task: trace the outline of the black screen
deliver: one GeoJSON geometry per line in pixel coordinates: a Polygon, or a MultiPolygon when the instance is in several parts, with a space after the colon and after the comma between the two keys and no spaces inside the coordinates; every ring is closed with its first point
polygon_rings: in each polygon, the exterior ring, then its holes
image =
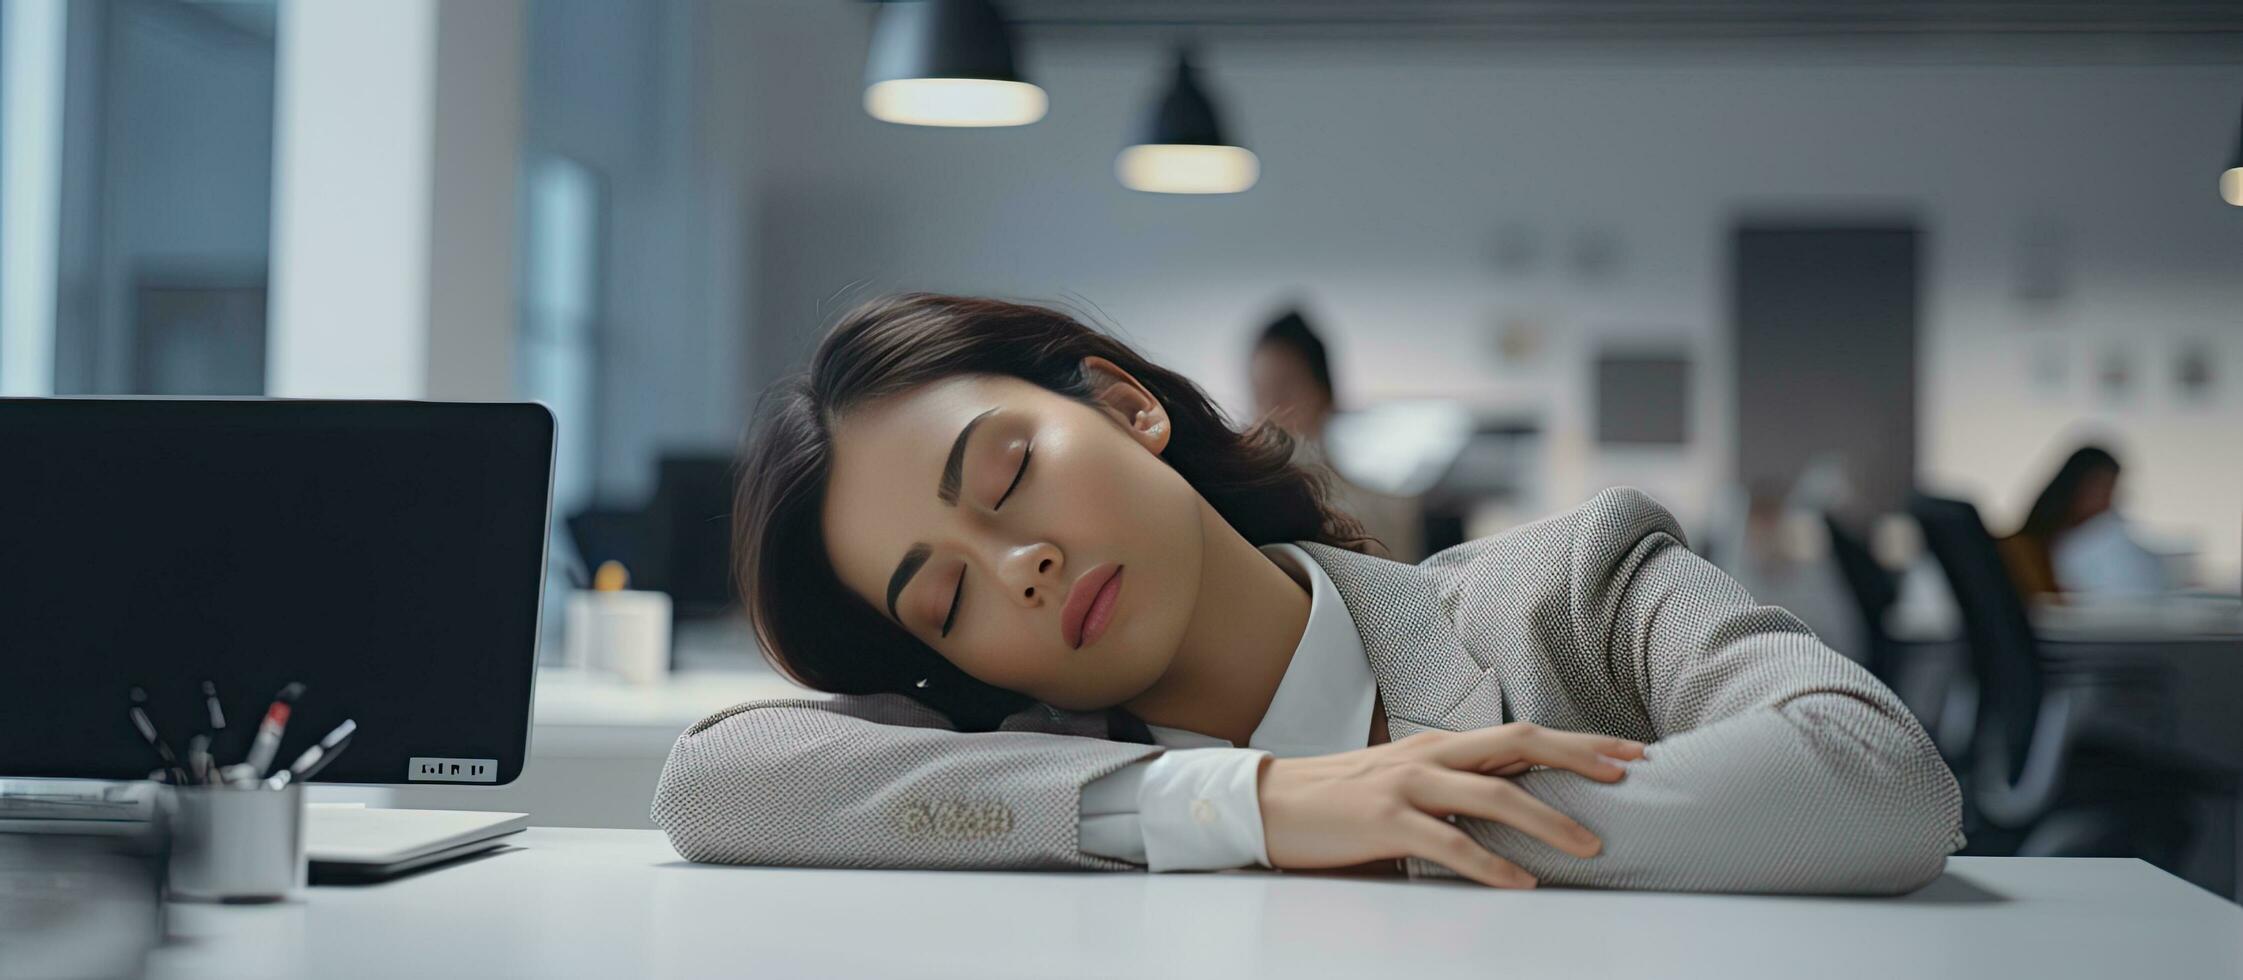
{"type": "Polygon", "coordinates": [[[494,759],[501,784],[518,776],[526,749],[551,472],[552,416],[539,405],[271,400],[0,399],[0,777],[144,778],[158,761],[127,719],[131,686],[146,688],[152,719],[177,753],[205,723],[201,682],[216,683],[229,726],[214,745],[219,763],[239,762],[270,699],[288,681],[305,683],[275,765],[281,766],[346,717],[358,723],[350,749],[317,776],[320,782],[403,783],[410,757],[494,759]]]}

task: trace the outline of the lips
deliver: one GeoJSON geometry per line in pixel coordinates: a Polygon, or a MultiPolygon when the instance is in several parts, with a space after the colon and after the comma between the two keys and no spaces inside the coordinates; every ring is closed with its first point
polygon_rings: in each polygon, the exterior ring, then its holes
{"type": "Polygon", "coordinates": [[[1070,588],[1062,607],[1061,624],[1063,639],[1071,649],[1077,649],[1096,641],[1111,621],[1121,586],[1122,564],[1109,562],[1095,566],[1076,579],[1070,588]]]}

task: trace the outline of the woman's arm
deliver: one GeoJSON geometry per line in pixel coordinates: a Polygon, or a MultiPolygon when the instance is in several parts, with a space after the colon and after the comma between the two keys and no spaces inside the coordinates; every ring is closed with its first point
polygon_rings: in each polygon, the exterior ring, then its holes
{"type": "Polygon", "coordinates": [[[1605,853],[1585,861],[1554,852],[1501,825],[1465,821],[1474,838],[1550,883],[1676,890],[1898,894],[1918,887],[1940,874],[1946,855],[1959,845],[1960,798],[1954,779],[1921,727],[1892,693],[1857,665],[1826,647],[1789,612],[1756,604],[1731,578],[1687,550],[1672,516],[1638,491],[1610,491],[1575,513],[1567,590],[1580,633],[1564,642],[1598,680],[1578,700],[1614,695],[1636,700],[1658,738],[1620,783],[1604,784],[1549,770],[1519,776],[1520,785],[1600,835],[1605,853]]]}
{"type": "MultiPolygon", "coordinates": [[[[1078,805],[1085,787],[1163,751],[1159,747],[1041,731],[955,732],[942,716],[900,695],[753,702],[710,717],[680,737],[660,779],[652,815],[681,855],[695,861],[768,865],[950,869],[1133,869],[1138,863],[1083,852],[1079,839],[1078,805]]],[[[1488,885],[1530,884],[1524,874],[1435,817],[1464,812],[1521,826],[1548,845],[1591,855],[1598,843],[1588,831],[1491,773],[1547,764],[1606,781],[1623,775],[1611,758],[1635,759],[1643,747],[1627,740],[1509,725],[1467,733],[1420,736],[1349,753],[1288,761],[1285,772],[1268,771],[1258,804],[1253,780],[1269,767],[1265,753],[1225,749],[1187,749],[1168,753],[1164,762],[1195,753],[1239,753],[1246,757],[1244,808],[1265,811],[1247,837],[1256,852],[1264,825],[1271,835],[1270,854],[1281,867],[1332,868],[1410,854],[1438,857],[1488,885]]],[[[1218,845],[1224,828],[1193,826],[1209,815],[1189,799],[1138,797],[1139,809],[1154,823],[1176,829],[1171,846],[1205,833],[1218,845]]],[[[1257,855],[1247,853],[1202,867],[1251,865],[1257,855]]],[[[1032,713],[1009,720],[1037,726],[1044,720],[1032,713]]]]}
{"type": "Polygon", "coordinates": [[[1029,731],[959,734],[942,715],[898,694],[752,702],[707,718],[679,737],[660,777],[651,814],[681,855],[694,861],[767,865],[949,869],[1131,869],[1129,863],[1085,854],[1077,843],[1078,796],[1083,785],[1132,762],[1161,753],[1159,746],[1029,731]]]}

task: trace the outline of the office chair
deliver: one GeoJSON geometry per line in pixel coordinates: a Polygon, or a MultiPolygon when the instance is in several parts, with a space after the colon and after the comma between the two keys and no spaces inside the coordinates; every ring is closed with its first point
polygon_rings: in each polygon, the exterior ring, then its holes
{"type": "Polygon", "coordinates": [[[1961,771],[1971,816],[2017,840],[2011,851],[2025,856],[2138,856],[2169,869],[2176,866],[2191,833],[2186,809],[2194,796],[2233,796],[2235,776],[2209,760],[2193,759],[2177,744],[2145,742],[2095,724],[2098,694],[2115,688],[2154,686],[2155,672],[2103,667],[2053,671],[2043,659],[2024,603],[1972,504],[1916,494],[1908,507],[1951,585],[1965,626],[1970,668],[1979,690],[1976,727],[1961,771]]]}
{"type": "Polygon", "coordinates": [[[731,513],[735,483],[733,457],[713,454],[665,454],[658,460],[656,488],[646,510],[650,538],[661,558],[661,587],[671,595],[681,618],[711,616],[729,612],[736,604],[731,565],[731,513]]]}
{"type": "Polygon", "coordinates": [[[1976,696],[1975,681],[1967,672],[1951,679],[1926,678],[1922,680],[1945,680],[1942,696],[1925,697],[1911,681],[1919,678],[1904,676],[1904,644],[1887,630],[1886,617],[1901,595],[1899,577],[1876,560],[1866,543],[1832,513],[1822,514],[1830,538],[1832,554],[1863,625],[1864,667],[1893,690],[1900,693],[1931,734],[1944,759],[1953,767],[1967,759],[1975,720],[1976,696]]]}
{"type": "Polygon", "coordinates": [[[1866,645],[1864,666],[1889,687],[1897,687],[1894,674],[1897,660],[1895,642],[1885,628],[1885,615],[1898,599],[1899,589],[1895,576],[1876,561],[1868,546],[1834,515],[1826,512],[1821,516],[1830,538],[1832,554],[1862,621],[1866,645]]]}

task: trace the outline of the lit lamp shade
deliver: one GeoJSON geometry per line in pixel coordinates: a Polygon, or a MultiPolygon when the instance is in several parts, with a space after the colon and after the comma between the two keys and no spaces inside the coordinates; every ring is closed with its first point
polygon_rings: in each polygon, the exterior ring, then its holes
{"type": "Polygon", "coordinates": [[[2223,198],[2228,204],[2243,207],[2243,127],[2239,127],[2236,150],[2220,180],[2220,191],[2223,198]]]}
{"type": "Polygon", "coordinates": [[[1218,194],[1242,192],[1254,185],[1259,175],[1259,160],[1252,152],[1225,139],[1216,110],[1200,84],[1188,52],[1180,51],[1171,85],[1152,108],[1137,140],[1121,151],[1116,162],[1117,176],[1124,186],[1147,193],[1218,194]]]}
{"type": "Polygon", "coordinates": [[[872,117],[893,123],[928,126],[985,127],[1025,125],[1043,118],[1049,105],[1045,91],[1021,78],[1015,64],[1009,30],[1000,11],[988,0],[907,0],[879,4],[866,65],[865,109],[872,117]]]}

